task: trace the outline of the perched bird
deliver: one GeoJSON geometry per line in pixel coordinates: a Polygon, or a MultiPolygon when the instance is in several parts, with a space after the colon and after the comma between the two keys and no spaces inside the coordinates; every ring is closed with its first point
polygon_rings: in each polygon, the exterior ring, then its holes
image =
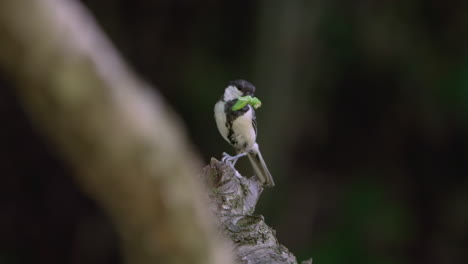
{"type": "Polygon", "coordinates": [[[248,96],[253,96],[255,91],[255,86],[249,82],[244,80],[236,80],[228,83],[223,95],[215,105],[214,110],[214,115],[218,129],[224,139],[235,148],[237,155],[233,156],[223,153],[223,161],[231,163],[234,166],[238,159],[244,156],[248,156],[255,173],[264,186],[272,187],[275,185],[272,177],[266,165],[260,152],[258,144],[256,143],[257,131],[255,115],[255,109],[249,104],[238,110],[231,109],[241,97],[248,96]]]}

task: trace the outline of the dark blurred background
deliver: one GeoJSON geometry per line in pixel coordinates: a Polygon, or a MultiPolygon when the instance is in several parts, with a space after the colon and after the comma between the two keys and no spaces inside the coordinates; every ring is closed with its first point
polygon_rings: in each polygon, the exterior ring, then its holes
{"type": "MultiPolygon", "coordinates": [[[[232,148],[219,135],[213,120],[213,107],[229,80],[240,78],[254,82],[263,105],[257,113],[260,146],[277,184],[274,189],[265,190],[258,211],[277,232],[279,240],[301,259],[312,256],[317,264],[360,263],[451,263],[467,263],[468,252],[468,1],[425,1],[421,0],[365,1],[316,0],[312,1],[245,0],[231,1],[143,1],[82,0],[140,77],[156,85],[184,120],[189,136],[205,162],[224,151],[232,152],[232,148]]],[[[13,83],[0,71],[0,221],[0,263],[95,263],[108,264],[121,263],[116,233],[103,212],[79,190],[73,180],[73,172],[35,130],[18,102],[13,83]]],[[[246,176],[251,173],[247,161],[241,161],[239,168],[246,176]]]]}

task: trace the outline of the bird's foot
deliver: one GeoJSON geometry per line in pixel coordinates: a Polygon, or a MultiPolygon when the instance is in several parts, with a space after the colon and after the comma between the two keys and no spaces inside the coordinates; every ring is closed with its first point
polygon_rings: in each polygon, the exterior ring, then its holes
{"type": "Polygon", "coordinates": [[[231,157],[228,153],[224,152],[222,154],[222,160],[220,161],[225,162],[227,161],[225,160],[229,157],[231,157]]]}
{"type": "Polygon", "coordinates": [[[225,152],[223,152],[222,155],[222,162],[226,163],[232,166],[233,168],[237,160],[232,158],[234,157],[225,152]]]}
{"type": "Polygon", "coordinates": [[[226,163],[234,167],[238,159],[242,157],[247,155],[246,151],[237,155],[233,156],[230,155],[225,152],[223,152],[222,155],[222,162],[226,163]]]}

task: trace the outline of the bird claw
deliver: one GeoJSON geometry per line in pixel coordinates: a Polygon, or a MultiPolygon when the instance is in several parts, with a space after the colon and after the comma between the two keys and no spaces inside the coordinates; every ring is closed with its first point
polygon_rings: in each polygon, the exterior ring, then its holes
{"type": "Polygon", "coordinates": [[[229,165],[230,165],[233,169],[238,159],[236,156],[232,156],[228,154],[225,152],[223,152],[222,155],[222,162],[223,162],[229,165]]]}
{"type": "Polygon", "coordinates": [[[225,152],[223,152],[222,155],[222,162],[226,163],[230,163],[229,158],[232,158],[232,156],[231,156],[225,152]]]}
{"type": "Polygon", "coordinates": [[[230,165],[234,168],[235,165],[239,158],[240,158],[247,155],[247,154],[248,153],[244,152],[235,156],[232,156],[228,154],[225,152],[223,152],[222,155],[222,162],[226,163],[230,165]]]}
{"type": "Polygon", "coordinates": [[[235,173],[235,177],[240,178],[240,179],[244,177],[235,169],[235,165],[238,159],[238,157],[234,156],[235,157],[228,155],[230,154],[224,153],[223,152],[222,162],[223,162],[233,169],[235,173]]]}

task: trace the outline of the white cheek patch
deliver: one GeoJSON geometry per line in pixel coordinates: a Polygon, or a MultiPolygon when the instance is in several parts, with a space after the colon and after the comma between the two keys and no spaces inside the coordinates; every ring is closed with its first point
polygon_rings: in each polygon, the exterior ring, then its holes
{"type": "Polygon", "coordinates": [[[228,86],[225,90],[224,96],[224,100],[226,101],[230,101],[238,98],[242,96],[241,90],[240,92],[235,86],[228,86]]]}

